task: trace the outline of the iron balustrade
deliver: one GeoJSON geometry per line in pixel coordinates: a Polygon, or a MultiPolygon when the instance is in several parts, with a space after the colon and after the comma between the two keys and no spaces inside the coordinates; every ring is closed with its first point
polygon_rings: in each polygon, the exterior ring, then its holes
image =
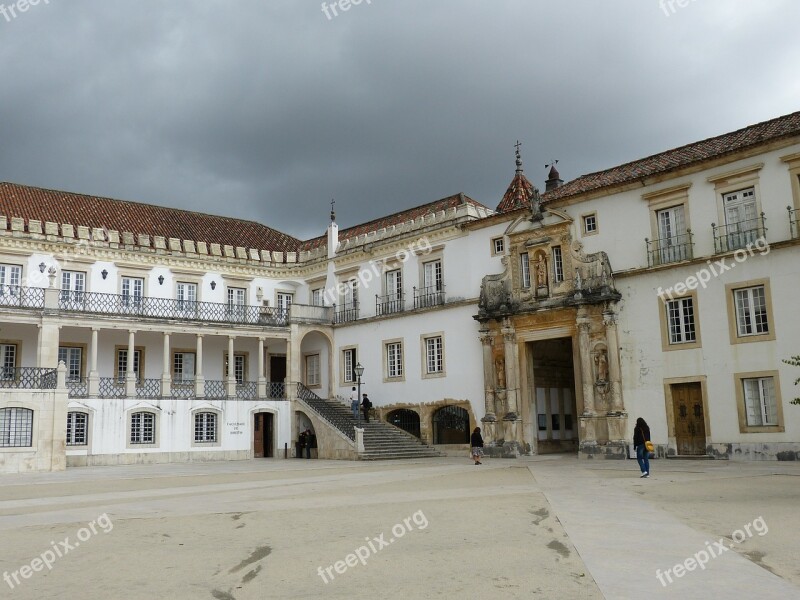
{"type": "MultiPolygon", "coordinates": [[[[62,292],[59,297],[59,309],[68,312],[74,312],[143,318],[185,320],[217,323],[274,326],[284,327],[289,323],[289,312],[281,309],[270,307],[191,301],[131,295],[110,294],[94,292],[62,292]]],[[[42,294],[42,308],[44,303],[42,294]]]]}
{"type": "Polygon", "coordinates": [[[790,228],[790,233],[792,238],[795,239],[800,238],[800,209],[792,209],[790,205],[787,209],[789,214],[790,228]]]}
{"type": "Polygon", "coordinates": [[[423,287],[418,290],[415,286],[413,289],[414,297],[414,309],[432,307],[446,304],[445,303],[445,285],[437,285],[435,286],[423,287]]]}
{"type": "Polygon", "coordinates": [[[341,323],[355,321],[359,319],[359,309],[358,302],[354,302],[352,303],[344,304],[336,311],[336,305],[334,305],[335,315],[335,323],[341,323]]]}
{"type": "Polygon", "coordinates": [[[73,379],[67,379],[66,384],[69,394],[69,398],[85,399],[89,397],[88,382],[86,378],[77,378],[73,379]]]}
{"type": "Polygon", "coordinates": [[[271,399],[286,399],[286,384],[282,382],[267,382],[267,397],[271,399]]]}
{"type": "Polygon", "coordinates": [[[0,307],[30,308],[35,309],[43,309],[45,304],[45,288],[29,287],[13,285],[0,285],[0,307]]]}
{"type": "Polygon", "coordinates": [[[206,399],[228,399],[227,386],[226,381],[215,380],[206,380],[204,383],[204,393],[206,399]]]}
{"type": "Polygon", "coordinates": [[[722,253],[740,249],[755,245],[758,240],[765,238],[766,229],[765,224],[765,216],[762,212],[759,217],[738,222],[722,226],[716,226],[713,222],[712,225],[716,253],[722,253]]]}
{"type": "Polygon", "coordinates": [[[126,386],[119,383],[117,378],[111,377],[101,377],[99,381],[99,397],[111,399],[116,398],[126,398],[126,386]]]}
{"type": "Polygon", "coordinates": [[[693,233],[688,229],[686,234],[676,235],[670,237],[651,240],[645,238],[647,250],[648,262],[648,266],[655,266],[689,260],[693,258],[693,233]]]}
{"type": "Polygon", "coordinates": [[[162,397],[161,384],[161,379],[146,379],[141,382],[137,382],[136,389],[136,398],[143,399],[157,399],[162,397]]]}
{"type": "Polygon", "coordinates": [[[0,388],[30,389],[41,390],[56,389],[57,381],[57,370],[51,369],[32,367],[4,367],[0,369],[0,388]]]}
{"type": "Polygon", "coordinates": [[[251,400],[257,398],[257,384],[254,382],[241,382],[236,384],[236,398],[242,400],[251,400]]]}
{"type": "Polygon", "coordinates": [[[404,294],[391,294],[384,296],[380,296],[376,295],[376,315],[379,316],[403,312],[404,308],[404,294]]]}
{"type": "Polygon", "coordinates": [[[183,381],[179,382],[173,382],[171,385],[171,397],[179,399],[194,399],[196,395],[195,385],[194,381],[188,382],[183,381]]]}

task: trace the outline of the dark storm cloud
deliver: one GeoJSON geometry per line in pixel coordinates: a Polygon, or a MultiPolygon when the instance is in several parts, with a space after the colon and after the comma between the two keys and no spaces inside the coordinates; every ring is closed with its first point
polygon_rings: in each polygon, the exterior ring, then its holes
{"type": "Polygon", "coordinates": [[[537,2],[530,0],[371,0],[328,20],[317,0],[159,1],[44,0],[8,21],[0,12],[0,54],[3,58],[0,91],[0,180],[166,205],[257,220],[304,238],[324,231],[329,199],[335,196],[340,225],[345,226],[462,191],[493,208],[513,174],[513,142],[521,138],[527,174],[541,187],[550,158],[557,158],[565,180],[799,109],[795,59],[800,43],[793,29],[800,7],[793,1],[694,0],[683,6],[651,0],[537,2]]]}

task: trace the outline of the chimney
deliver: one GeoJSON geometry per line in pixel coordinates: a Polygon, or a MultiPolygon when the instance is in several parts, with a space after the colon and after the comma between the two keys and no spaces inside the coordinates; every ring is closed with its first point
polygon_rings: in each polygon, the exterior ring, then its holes
{"type": "Polygon", "coordinates": [[[563,180],[559,178],[561,177],[555,166],[558,161],[556,160],[550,165],[550,169],[548,177],[546,181],[546,192],[553,190],[563,185],[563,180]]]}
{"type": "Polygon", "coordinates": [[[334,200],[331,200],[331,210],[330,217],[331,221],[327,231],[327,244],[328,258],[330,259],[335,257],[338,246],[338,226],[335,221],[334,200]]]}

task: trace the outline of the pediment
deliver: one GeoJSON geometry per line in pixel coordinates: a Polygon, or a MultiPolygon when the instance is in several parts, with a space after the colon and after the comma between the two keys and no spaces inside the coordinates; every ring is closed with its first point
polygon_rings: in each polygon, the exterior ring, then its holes
{"type": "Polygon", "coordinates": [[[548,234],[547,230],[555,227],[572,224],[573,220],[567,213],[561,210],[553,208],[548,208],[541,213],[541,220],[533,220],[530,214],[525,214],[520,216],[509,224],[505,231],[505,235],[514,235],[522,233],[535,231],[538,235],[547,236],[548,234]]]}

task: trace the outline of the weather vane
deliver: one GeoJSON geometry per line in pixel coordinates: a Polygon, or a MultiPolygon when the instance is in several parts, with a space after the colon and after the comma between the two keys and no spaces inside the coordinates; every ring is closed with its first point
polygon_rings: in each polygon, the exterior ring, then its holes
{"type": "Polygon", "coordinates": [[[331,202],[331,211],[330,215],[331,217],[331,221],[335,221],[335,210],[334,212],[335,199],[332,199],[331,202]]]}

